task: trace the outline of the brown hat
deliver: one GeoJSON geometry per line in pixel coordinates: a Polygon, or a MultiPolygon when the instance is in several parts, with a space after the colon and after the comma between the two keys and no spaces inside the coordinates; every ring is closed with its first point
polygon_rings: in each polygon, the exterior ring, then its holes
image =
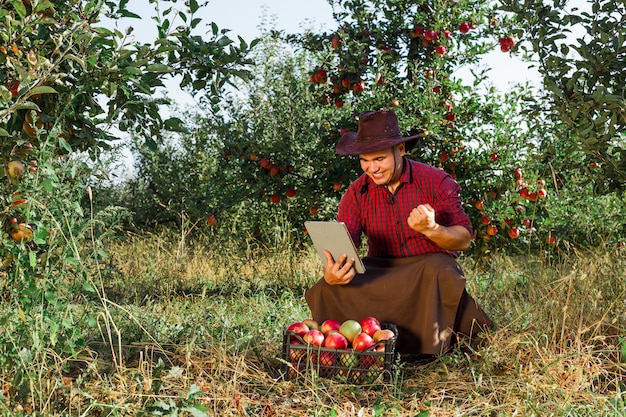
{"type": "MultiPolygon", "coordinates": [[[[377,151],[388,148],[403,142],[415,140],[422,136],[418,135],[406,137],[401,135],[396,114],[392,110],[382,109],[377,111],[364,111],[358,117],[358,128],[357,132],[348,132],[342,135],[336,147],[337,154],[342,155],[355,155],[377,151]]],[[[407,146],[408,151],[412,146],[407,146]]]]}

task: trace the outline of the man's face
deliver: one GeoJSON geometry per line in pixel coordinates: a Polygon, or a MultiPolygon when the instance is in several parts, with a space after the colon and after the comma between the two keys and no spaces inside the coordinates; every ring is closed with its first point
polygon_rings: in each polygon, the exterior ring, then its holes
{"type": "Polygon", "coordinates": [[[375,152],[360,154],[359,157],[361,167],[366,174],[378,185],[392,185],[390,182],[394,174],[394,165],[398,163],[401,157],[405,155],[404,144],[402,143],[393,148],[389,148],[375,152]],[[396,153],[395,158],[394,157],[394,148],[396,153]]]}

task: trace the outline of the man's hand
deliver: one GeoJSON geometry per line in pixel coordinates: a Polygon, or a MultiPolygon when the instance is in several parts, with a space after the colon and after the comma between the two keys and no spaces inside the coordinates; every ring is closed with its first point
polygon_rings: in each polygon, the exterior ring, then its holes
{"type": "Polygon", "coordinates": [[[408,225],[414,230],[427,235],[437,229],[438,225],[435,220],[435,211],[430,204],[423,204],[418,206],[411,211],[407,220],[408,225]]]}
{"type": "Polygon", "coordinates": [[[440,247],[446,250],[460,251],[465,250],[470,246],[472,237],[468,229],[460,225],[444,226],[437,223],[435,219],[435,211],[431,205],[427,204],[423,204],[418,206],[412,210],[407,219],[408,225],[414,230],[423,234],[440,247]]]}
{"type": "Polygon", "coordinates": [[[355,259],[347,259],[347,255],[343,254],[336,262],[329,251],[325,250],[324,253],[326,257],[326,264],[324,270],[324,280],[330,285],[343,285],[347,284],[355,277],[356,273],[354,266],[355,259]]]}

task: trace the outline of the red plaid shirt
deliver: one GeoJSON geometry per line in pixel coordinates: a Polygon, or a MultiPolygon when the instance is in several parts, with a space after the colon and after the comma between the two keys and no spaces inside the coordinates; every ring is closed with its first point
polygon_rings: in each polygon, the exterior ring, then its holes
{"type": "Polygon", "coordinates": [[[384,186],[377,186],[365,173],[349,186],[339,205],[337,216],[337,220],[345,223],[356,245],[361,246],[361,235],[366,234],[368,247],[368,256],[385,257],[409,257],[427,253],[442,252],[457,257],[459,253],[442,249],[424,235],[411,229],[406,222],[411,210],[421,204],[429,203],[434,209],[436,222],[442,226],[460,225],[466,228],[472,233],[472,225],[461,205],[459,194],[460,186],[444,171],[417,161],[410,160],[404,157],[404,167],[396,193],[392,195],[384,186]]]}

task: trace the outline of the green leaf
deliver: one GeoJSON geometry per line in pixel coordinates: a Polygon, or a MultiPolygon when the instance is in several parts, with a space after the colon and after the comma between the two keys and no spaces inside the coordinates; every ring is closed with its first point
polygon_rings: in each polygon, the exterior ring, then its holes
{"type": "Polygon", "coordinates": [[[72,149],[68,142],[62,137],[60,135],[58,138],[59,144],[61,147],[71,153],[72,151],[72,149]]]}
{"type": "Polygon", "coordinates": [[[96,288],[91,283],[87,282],[86,281],[83,285],[83,290],[89,293],[94,293],[96,292],[96,288]]]}
{"type": "Polygon", "coordinates": [[[208,408],[199,404],[196,404],[196,405],[184,407],[180,411],[185,411],[189,413],[194,417],[206,417],[208,416],[207,412],[208,408]]]}
{"type": "Polygon", "coordinates": [[[9,136],[9,132],[4,129],[1,126],[0,129],[0,136],[8,137],[9,136]]]}
{"type": "Polygon", "coordinates": [[[37,262],[36,253],[33,251],[29,251],[28,256],[29,254],[29,264],[31,268],[34,268],[36,266],[37,262]]]}
{"type": "Polygon", "coordinates": [[[20,0],[13,0],[11,3],[16,12],[20,18],[20,19],[24,19],[26,15],[26,9],[22,1],[20,0]]]}
{"type": "Polygon", "coordinates": [[[124,9],[120,11],[122,16],[125,17],[141,19],[141,16],[129,11],[130,10],[124,9]]]}
{"type": "Polygon", "coordinates": [[[145,69],[146,72],[167,73],[173,72],[174,70],[173,68],[167,65],[163,64],[150,64],[152,65],[148,65],[145,69]]]}
{"type": "Polygon", "coordinates": [[[40,87],[36,87],[30,92],[34,95],[39,94],[58,94],[58,93],[53,87],[47,86],[38,86],[40,87]]]}

